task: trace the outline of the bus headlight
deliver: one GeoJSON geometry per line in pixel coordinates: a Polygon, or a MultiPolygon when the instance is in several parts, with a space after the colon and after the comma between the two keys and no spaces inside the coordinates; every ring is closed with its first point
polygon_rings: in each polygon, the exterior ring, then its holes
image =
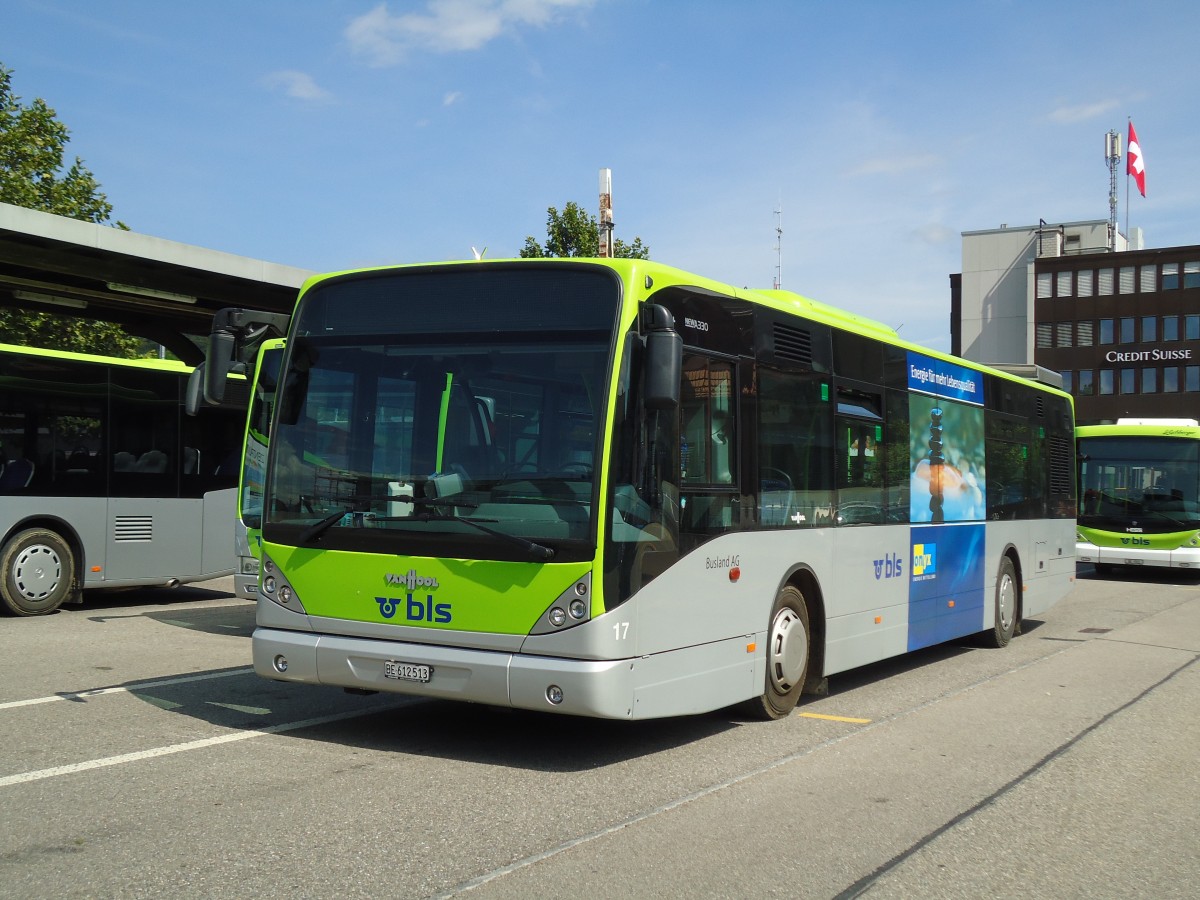
{"type": "Polygon", "coordinates": [[[565,631],[590,621],[593,610],[591,596],[591,573],[587,572],[582,577],[574,578],[548,606],[530,630],[529,635],[545,635],[565,631]]]}
{"type": "Polygon", "coordinates": [[[251,555],[250,557],[240,557],[240,570],[242,575],[254,576],[258,575],[260,568],[260,561],[251,555]]]}
{"type": "Polygon", "coordinates": [[[268,576],[262,580],[263,591],[269,594],[274,594],[276,590],[276,580],[274,576],[268,576]]]}

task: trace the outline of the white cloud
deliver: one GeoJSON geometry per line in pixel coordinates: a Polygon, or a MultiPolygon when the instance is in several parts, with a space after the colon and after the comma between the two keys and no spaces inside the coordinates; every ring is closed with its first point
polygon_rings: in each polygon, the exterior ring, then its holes
{"type": "Polygon", "coordinates": [[[446,94],[443,99],[443,106],[449,107],[449,106],[453,105],[462,99],[463,95],[461,91],[453,91],[446,94]]]}
{"type": "Polygon", "coordinates": [[[310,75],[296,70],[280,70],[266,75],[262,81],[267,88],[281,91],[288,96],[297,99],[309,101],[322,101],[328,99],[332,96],[330,92],[320,87],[310,75]]]}
{"type": "Polygon", "coordinates": [[[1051,112],[1047,117],[1050,121],[1060,124],[1073,124],[1088,121],[1099,117],[1118,107],[1118,102],[1113,99],[1090,104],[1077,106],[1061,106],[1051,112]]]}
{"type": "Polygon", "coordinates": [[[426,50],[443,53],[478,49],[502,34],[525,26],[544,27],[557,19],[563,11],[590,7],[595,0],[428,0],[424,13],[391,14],[384,2],[350,22],[344,33],[352,52],[374,66],[383,67],[398,64],[414,50],[426,50]]]}

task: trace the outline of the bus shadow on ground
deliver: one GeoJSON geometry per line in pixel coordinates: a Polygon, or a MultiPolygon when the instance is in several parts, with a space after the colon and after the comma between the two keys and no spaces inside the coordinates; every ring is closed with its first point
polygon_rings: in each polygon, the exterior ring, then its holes
{"type": "MultiPolygon", "coordinates": [[[[134,697],[165,712],[187,716],[225,730],[271,732],[270,740],[291,740],[320,743],[391,754],[423,756],[549,772],[572,772],[602,767],[669,750],[734,729],[748,722],[725,711],[688,717],[630,722],[576,717],[393,694],[353,695],[334,687],[288,684],[264,679],[246,670],[215,670],[122,685],[134,697]],[[302,724],[328,716],[347,716],[333,721],[302,724]]],[[[86,703],[86,693],[77,698],[86,703]]]]}
{"type": "Polygon", "coordinates": [[[1156,566],[1114,566],[1110,571],[1100,572],[1092,564],[1080,564],[1077,569],[1076,577],[1080,580],[1145,583],[1149,584],[1194,585],[1200,582],[1200,570],[1172,568],[1156,566]]]}
{"type": "MultiPolygon", "coordinates": [[[[212,600],[226,600],[231,598],[228,591],[196,585],[183,585],[173,588],[160,585],[152,586],[88,590],[84,592],[82,605],[67,604],[61,607],[61,612],[78,615],[104,615],[106,611],[119,610],[141,606],[174,606],[212,600]]],[[[253,603],[247,600],[247,605],[253,610],[253,603]]]]}
{"type": "Polygon", "coordinates": [[[583,718],[446,701],[422,701],[380,715],[345,721],[303,733],[305,739],[330,739],[355,748],[552,773],[569,773],[601,768],[672,750],[732,730],[739,725],[726,713],[641,721],[623,721],[583,718]]]}

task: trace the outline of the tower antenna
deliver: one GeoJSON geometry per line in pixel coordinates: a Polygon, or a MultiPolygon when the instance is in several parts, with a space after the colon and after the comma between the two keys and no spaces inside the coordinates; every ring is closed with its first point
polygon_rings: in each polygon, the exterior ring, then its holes
{"type": "Polygon", "coordinates": [[[1111,130],[1105,134],[1105,158],[1110,172],[1108,241],[1109,251],[1115,251],[1117,247],[1117,207],[1118,203],[1117,188],[1117,170],[1122,154],[1121,136],[1118,132],[1111,130]]]}
{"type": "Polygon", "coordinates": [[[775,210],[776,220],[776,243],[774,248],[777,257],[775,269],[774,288],[781,289],[782,285],[782,254],[781,250],[783,229],[781,221],[782,211],[781,199],[775,210]]]}

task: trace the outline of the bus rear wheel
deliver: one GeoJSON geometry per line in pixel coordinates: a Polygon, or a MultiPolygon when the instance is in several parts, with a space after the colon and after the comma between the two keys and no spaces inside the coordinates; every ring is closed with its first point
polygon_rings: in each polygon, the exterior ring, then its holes
{"type": "Polygon", "coordinates": [[[993,629],[985,634],[986,643],[991,647],[1000,648],[1006,647],[1016,632],[1019,609],[1019,588],[1015,567],[1010,557],[1004,556],[1001,561],[997,577],[994,602],[995,619],[993,629]]]}
{"type": "Polygon", "coordinates": [[[796,587],[789,584],[780,591],[772,610],[768,632],[766,654],[767,670],[763,695],[746,703],[747,711],[754,716],[765,719],[779,719],[788,716],[796,706],[805,683],[811,654],[809,614],[803,593],[796,587]]]}
{"type": "Polygon", "coordinates": [[[16,533],[0,551],[0,600],[9,612],[18,616],[30,616],[47,614],[59,608],[70,595],[74,578],[74,558],[70,546],[55,532],[41,528],[32,528],[16,533]]]}

